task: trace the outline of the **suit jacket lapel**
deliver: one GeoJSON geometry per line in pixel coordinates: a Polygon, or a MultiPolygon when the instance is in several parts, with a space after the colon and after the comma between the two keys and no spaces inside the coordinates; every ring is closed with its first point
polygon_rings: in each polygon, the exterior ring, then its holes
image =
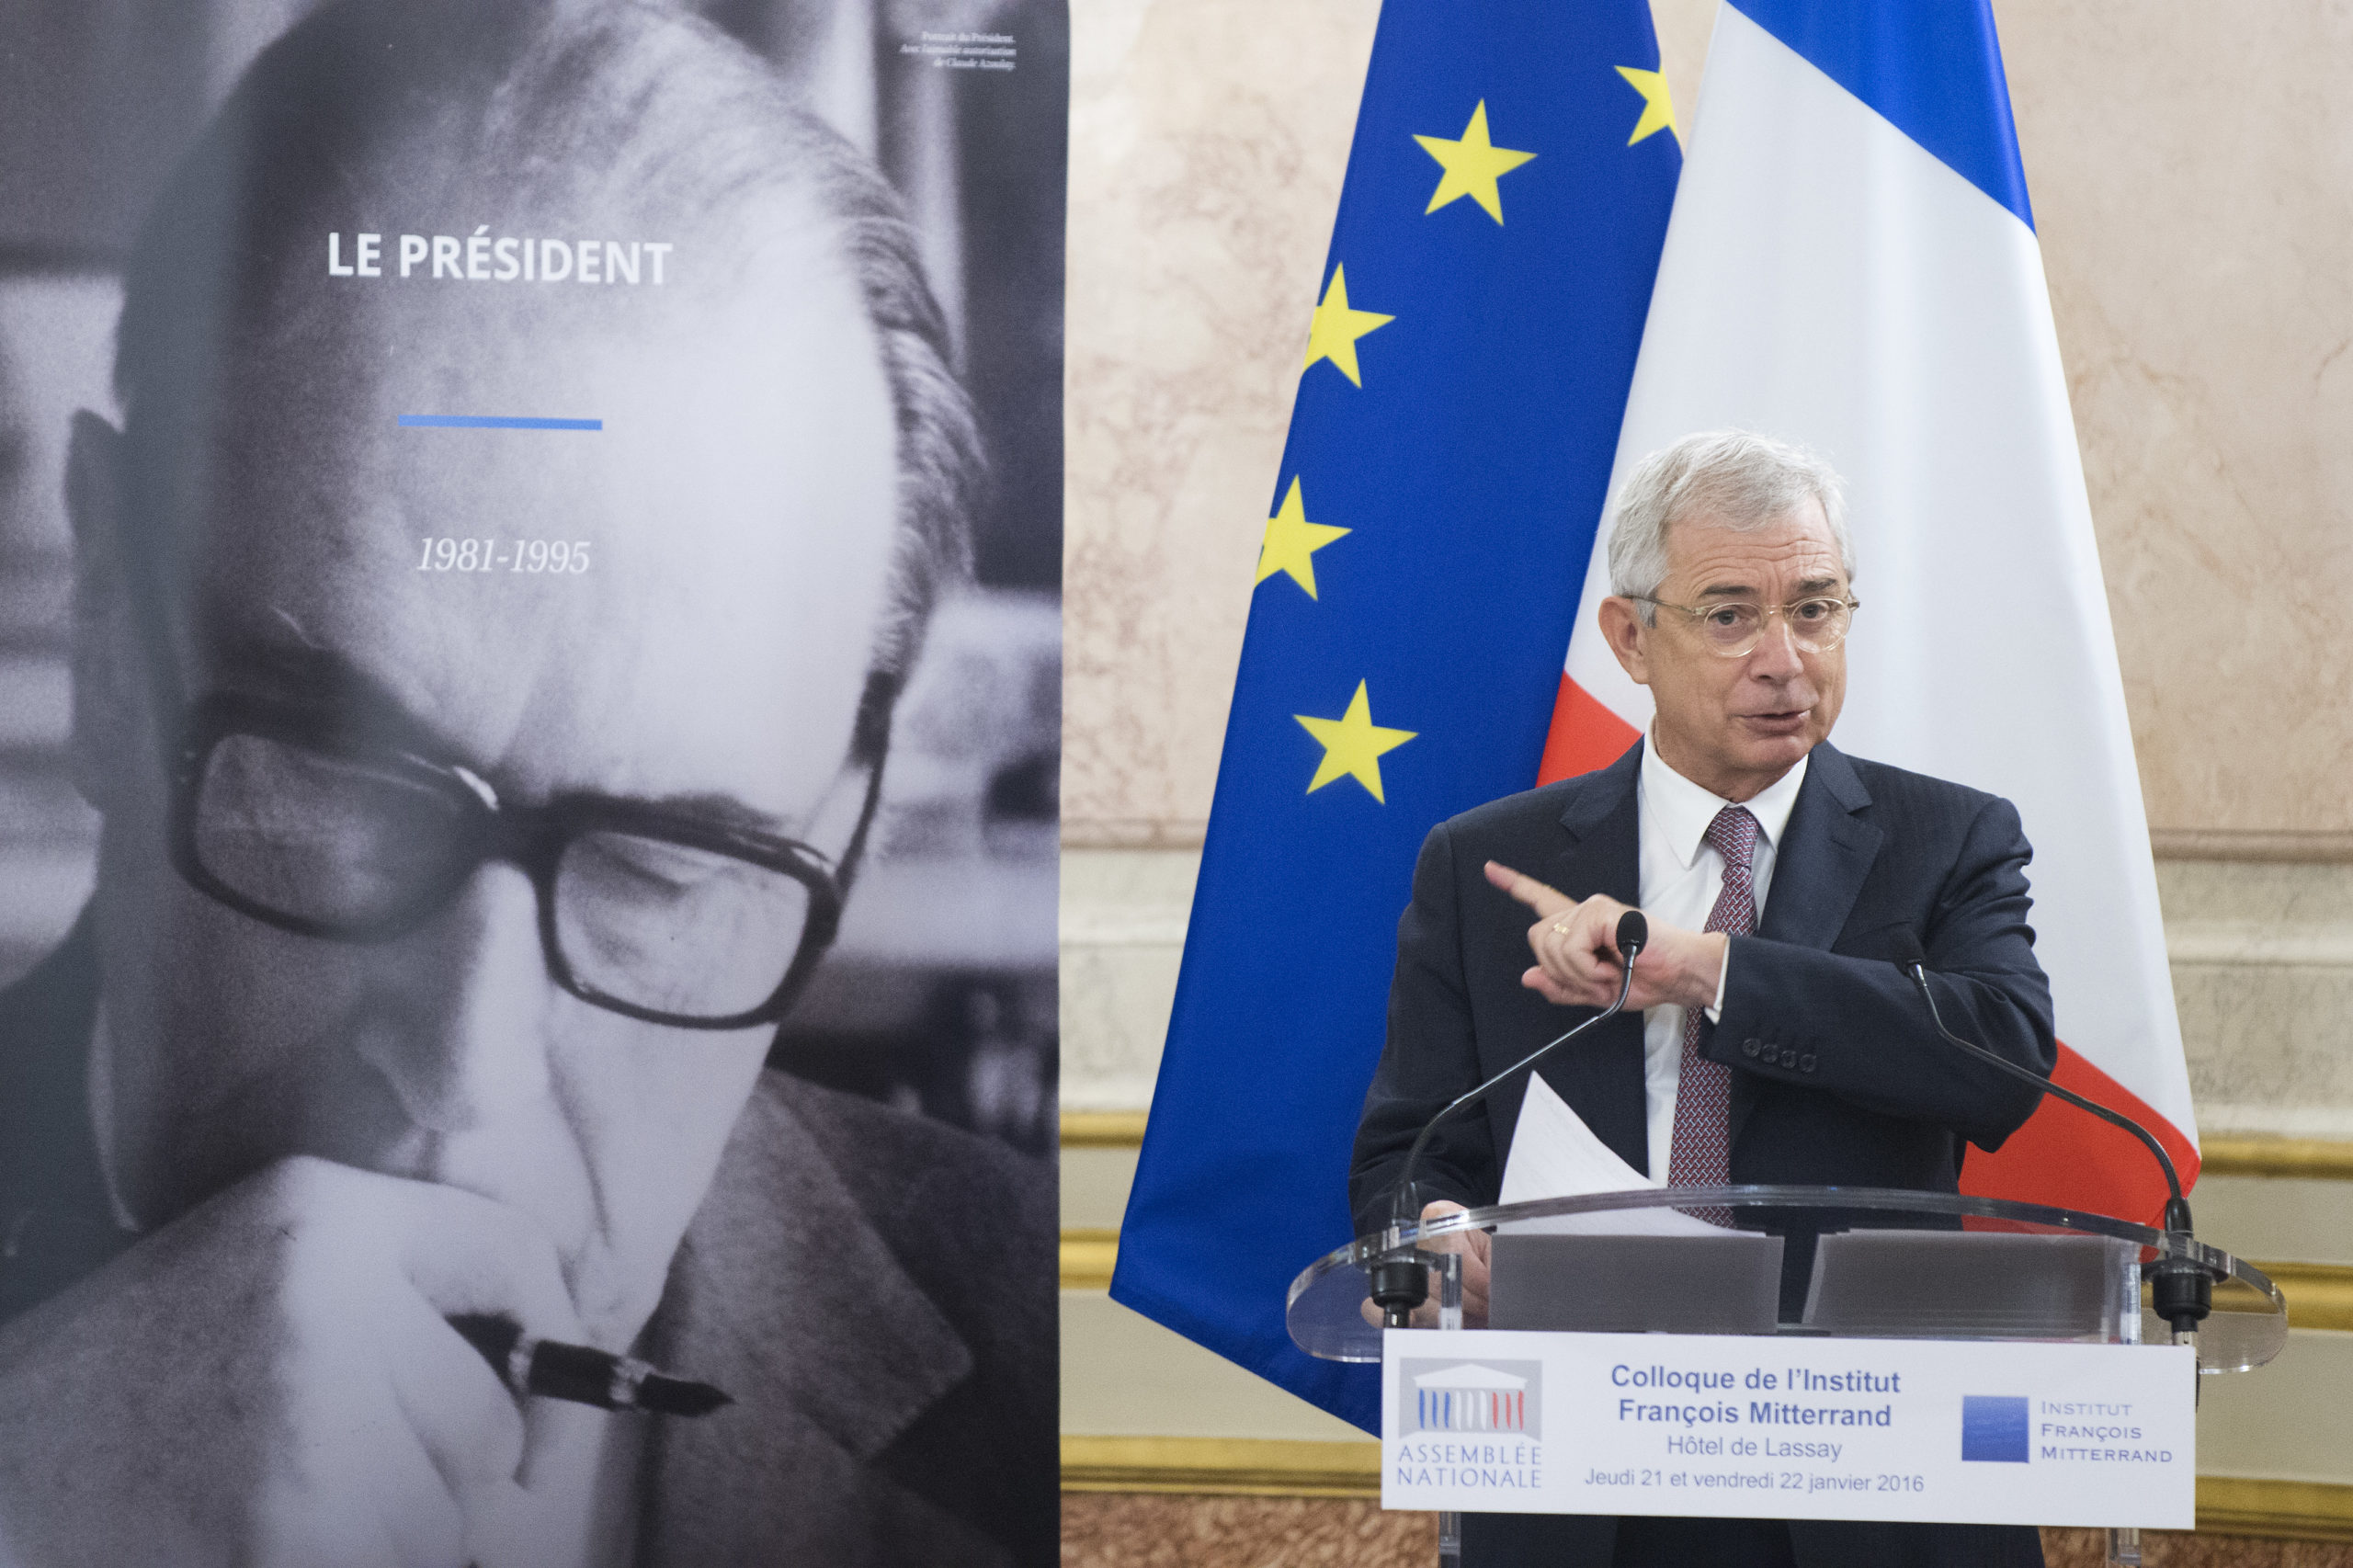
{"type": "Polygon", "coordinates": [[[720,1384],[737,1403],[708,1417],[664,1422],[653,1435],[639,1560],[652,1567],[723,1562],[1002,1563],[1003,1548],[892,1480],[872,1462],[925,1412],[972,1373],[972,1351],[892,1254],[784,1098],[764,1087],[753,1096],[676,1262],[652,1340],[656,1362],[720,1384]]]}
{"type": "Polygon", "coordinates": [[[1638,741],[1620,760],[1595,777],[1591,786],[1574,794],[1559,819],[1571,842],[1555,856],[1548,878],[1552,885],[1580,899],[1602,892],[1630,905],[1638,905],[1640,871],[1638,787],[1643,743],[1638,741]]]}
{"type": "MultiPolygon", "coordinates": [[[[1559,822],[1569,840],[1539,876],[1563,893],[1581,899],[1602,893],[1631,906],[1639,906],[1640,858],[1637,787],[1644,743],[1639,740],[1622,757],[1573,795],[1559,822]]],[[[1640,1172],[1648,1170],[1647,1123],[1641,1015],[1629,1013],[1610,1021],[1585,1039],[1550,1058],[1537,1070],[1605,1143],[1640,1172]]],[[[1547,1040],[1574,1018],[1552,1010],[1547,1040]]]]}
{"type": "Polygon", "coordinates": [[[1870,806],[1870,798],[1847,759],[1824,742],[1814,748],[1775,858],[1772,879],[1757,935],[1768,939],[1817,949],[1829,949],[1843,927],[1882,842],[1881,831],[1856,813],[1870,806]]]}

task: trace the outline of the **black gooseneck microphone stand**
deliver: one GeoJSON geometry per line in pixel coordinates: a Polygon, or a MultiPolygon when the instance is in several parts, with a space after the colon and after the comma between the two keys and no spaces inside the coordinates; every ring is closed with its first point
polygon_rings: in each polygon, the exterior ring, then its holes
{"type": "MultiPolygon", "coordinates": [[[[1926,956],[1915,936],[1908,930],[1898,933],[1896,964],[1916,988],[1939,1035],[1949,1043],[1974,1058],[2132,1134],[2144,1145],[2161,1168],[2171,1194],[2163,1210],[2162,1229],[2187,1241],[2194,1239],[2190,1210],[2173,1164],[2160,1142],[2136,1121],[1954,1034],[1944,1024],[1927,978],[1926,956]]],[[[2161,1256],[2150,1269],[2154,1311],[2179,1335],[2192,1334],[2211,1310],[2212,1281],[2205,1270],[2190,1257],[2177,1255],[2161,1256]]]]}
{"type": "MultiPolygon", "coordinates": [[[[1392,1234],[1416,1218],[1413,1179],[1416,1165],[1434,1131],[1448,1118],[1478,1101],[1504,1082],[1530,1068],[1550,1052],[1622,1011],[1630,993],[1635,959],[1647,943],[1647,921],[1640,910],[1630,910],[1620,916],[1615,933],[1615,945],[1623,971],[1617,997],[1606,1008],[1453,1100],[1430,1118],[1408,1151],[1392,1199],[1392,1234]]],[[[1383,1312],[1385,1327],[1409,1327],[1411,1312],[1427,1298],[1427,1265],[1409,1248],[1400,1248],[1386,1255],[1370,1271],[1370,1298],[1383,1312]]]]}

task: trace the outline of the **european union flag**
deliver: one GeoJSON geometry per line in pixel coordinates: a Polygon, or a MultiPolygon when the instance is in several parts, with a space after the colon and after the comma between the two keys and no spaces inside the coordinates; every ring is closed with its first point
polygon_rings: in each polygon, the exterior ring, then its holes
{"type": "Polygon", "coordinates": [[[1644,0],[1391,0],[1384,5],[1262,553],[1169,1035],[1110,1290],[1114,1298],[1360,1426],[1378,1426],[1375,1369],[1311,1360],[1284,1332],[1284,1289],[1299,1268],[1351,1236],[1344,1184],[1358,1110],[1381,1047],[1395,930],[1421,838],[1440,819],[1533,783],[1611,465],[1681,157],[1644,0]]]}

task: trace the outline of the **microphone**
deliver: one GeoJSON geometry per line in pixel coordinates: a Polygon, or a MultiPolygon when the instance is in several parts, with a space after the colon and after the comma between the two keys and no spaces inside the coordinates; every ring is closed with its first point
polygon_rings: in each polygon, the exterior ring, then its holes
{"type": "MultiPolygon", "coordinates": [[[[1629,910],[1619,919],[1613,941],[1623,970],[1617,996],[1607,1007],[1447,1104],[1429,1119],[1408,1151],[1392,1199],[1392,1227],[1401,1227],[1416,1217],[1412,1203],[1414,1170],[1438,1124],[1479,1100],[1506,1081],[1529,1069],[1557,1048],[1621,1012],[1630,993],[1635,958],[1647,944],[1647,921],[1641,910],[1629,910]]],[[[1386,1327],[1408,1327],[1411,1311],[1427,1298],[1427,1267],[1406,1252],[1386,1257],[1371,1270],[1371,1299],[1384,1310],[1386,1327]]]]}
{"type": "MultiPolygon", "coordinates": [[[[1942,1040],[1970,1056],[2131,1133],[2145,1146],[2164,1174],[2170,1195],[2164,1208],[2161,1228],[2188,1241],[2194,1239],[2191,1214],[2173,1163],[2160,1142],[2137,1121],[1959,1036],[1945,1026],[1927,980],[1926,955],[1915,932],[1901,927],[1894,937],[1895,966],[1912,981],[1942,1040]]],[[[2211,1311],[2212,1281],[2202,1267],[2187,1256],[2163,1256],[2150,1268],[2154,1311],[2178,1335],[2191,1334],[2211,1311]]]]}

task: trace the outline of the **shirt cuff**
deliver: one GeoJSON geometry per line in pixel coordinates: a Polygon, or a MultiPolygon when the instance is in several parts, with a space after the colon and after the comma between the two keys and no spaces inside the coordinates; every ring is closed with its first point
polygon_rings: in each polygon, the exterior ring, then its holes
{"type": "Polygon", "coordinates": [[[1730,968],[1730,947],[1728,938],[1724,961],[1720,971],[1719,983],[1713,1003],[1705,1009],[1706,1016],[1711,1024],[1720,1022],[1720,1017],[1725,997],[1730,968]]]}

